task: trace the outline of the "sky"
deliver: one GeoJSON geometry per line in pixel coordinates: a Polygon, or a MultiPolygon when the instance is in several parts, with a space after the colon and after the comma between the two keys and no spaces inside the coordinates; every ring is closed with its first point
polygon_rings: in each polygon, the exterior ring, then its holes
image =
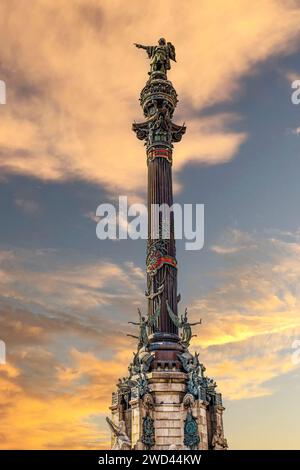
{"type": "Polygon", "coordinates": [[[138,96],[147,79],[148,63],[145,53],[134,48],[133,43],[153,44],[163,35],[176,46],[177,61],[168,75],[180,96],[174,122],[186,123],[187,133],[174,150],[175,202],[205,204],[205,244],[201,251],[185,251],[183,240],[176,243],[182,308],[188,307],[190,318],[196,322],[202,316],[202,325],[196,327],[191,349],[198,351],[210,377],[215,377],[226,408],[224,415],[225,434],[231,449],[300,449],[300,387],[300,361],[293,361],[293,343],[300,338],[300,258],[299,183],[300,107],[291,103],[291,83],[300,77],[300,1],[269,0],[223,0],[175,1],[57,0],[2,0],[0,7],[0,79],[6,82],[7,103],[0,106],[0,339],[6,343],[7,364],[0,364],[0,449],[104,449],[110,446],[110,435],[105,420],[117,378],[124,376],[136,345],[125,333],[132,332],[127,322],[136,319],[137,307],[145,308],[145,244],[143,240],[100,241],[96,236],[96,208],[100,203],[116,201],[120,195],[127,195],[132,202],[146,201],[146,152],[131,130],[131,122],[143,120],[138,96]]]}

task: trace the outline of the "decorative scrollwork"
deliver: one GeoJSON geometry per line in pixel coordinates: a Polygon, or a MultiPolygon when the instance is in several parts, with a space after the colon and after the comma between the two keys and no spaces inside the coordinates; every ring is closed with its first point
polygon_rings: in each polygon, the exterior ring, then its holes
{"type": "Polygon", "coordinates": [[[146,267],[147,273],[151,276],[155,276],[158,270],[162,268],[166,264],[173,267],[173,268],[177,269],[177,262],[175,258],[167,253],[165,244],[165,240],[158,240],[149,245],[148,250],[146,262],[146,267]]]}
{"type": "Polygon", "coordinates": [[[146,85],[143,89],[141,93],[140,101],[145,115],[147,117],[154,115],[157,110],[157,101],[163,101],[164,105],[168,107],[171,118],[178,101],[176,92],[171,82],[166,80],[154,79],[148,81],[146,85]]]}
{"type": "Polygon", "coordinates": [[[172,163],[172,151],[168,149],[160,148],[153,148],[148,151],[147,156],[148,163],[151,162],[152,162],[156,159],[154,158],[161,158],[167,160],[171,165],[172,163]]]}

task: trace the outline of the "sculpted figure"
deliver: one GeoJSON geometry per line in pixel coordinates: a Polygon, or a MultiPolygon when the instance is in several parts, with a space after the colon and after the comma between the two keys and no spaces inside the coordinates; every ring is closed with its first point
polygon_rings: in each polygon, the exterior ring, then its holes
{"type": "Polygon", "coordinates": [[[115,441],[112,450],[129,450],[131,447],[131,443],[129,438],[126,433],[126,428],[125,423],[124,421],[120,421],[118,426],[114,423],[113,422],[110,418],[106,417],[106,420],[109,426],[115,437],[115,441]]]}
{"type": "Polygon", "coordinates": [[[224,450],[228,448],[227,440],[224,437],[222,430],[220,426],[217,426],[217,428],[213,436],[212,441],[212,448],[215,450],[224,450]]]}
{"type": "Polygon", "coordinates": [[[178,328],[182,328],[181,342],[184,346],[188,347],[190,343],[191,338],[193,337],[191,327],[192,326],[203,323],[202,322],[201,318],[199,322],[191,323],[188,322],[187,311],[187,309],[185,309],[185,314],[181,315],[181,319],[179,319],[177,315],[175,315],[167,301],[167,308],[169,315],[173,322],[178,328]]]}
{"type": "Polygon", "coordinates": [[[140,44],[135,43],[134,45],[138,48],[144,49],[147,53],[150,60],[150,69],[149,76],[156,72],[159,72],[165,75],[167,71],[171,69],[170,60],[176,61],[176,57],[175,48],[171,42],[167,42],[163,37],[158,40],[158,45],[154,46],[147,46],[140,44]]]}

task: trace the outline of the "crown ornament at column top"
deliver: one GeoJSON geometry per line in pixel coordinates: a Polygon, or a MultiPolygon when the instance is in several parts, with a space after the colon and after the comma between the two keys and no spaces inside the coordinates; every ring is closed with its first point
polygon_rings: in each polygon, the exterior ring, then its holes
{"type": "Polygon", "coordinates": [[[166,158],[172,164],[172,155],[173,143],[180,141],[186,130],[185,125],[177,125],[172,122],[172,117],[178,101],[176,92],[172,84],[167,78],[167,72],[171,67],[171,60],[176,62],[176,55],[174,46],[163,38],[160,38],[157,46],[146,46],[139,44],[134,44],[139,48],[146,50],[150,63],[149,79],[141,92],[140,101],[146,121],[141,123],[134,123],[132,127],[138,139],[144,140],[147,150],[148,163],[157,157],[160,158],[166,158]]]}

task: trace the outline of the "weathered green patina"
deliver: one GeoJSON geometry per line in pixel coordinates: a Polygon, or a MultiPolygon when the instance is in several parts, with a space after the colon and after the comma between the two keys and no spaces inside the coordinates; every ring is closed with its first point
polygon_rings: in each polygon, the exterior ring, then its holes
{"type": "Polygon", "coordinates": [[[190,448],[191,449],[196,449],[199,443],[200,443],[200,439],[198,431],[198,427],[197,422],[190,409],[189,409],[187,413],[187,416],[185,421],[184,430],[184,445],[190,448]]]}
{"type": "Polygon", "coordinates": [[[155,436],[154,421],[150,416],[148,413],[143,419],[143,430],[142,441],[144,445],[145,445],[147,449],[151,449],[155,444],[155,436]]]}

